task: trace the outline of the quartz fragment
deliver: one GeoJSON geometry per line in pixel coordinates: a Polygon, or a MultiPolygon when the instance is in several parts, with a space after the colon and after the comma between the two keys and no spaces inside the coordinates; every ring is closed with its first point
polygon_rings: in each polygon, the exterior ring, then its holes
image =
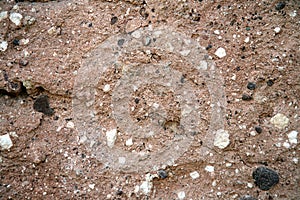
{"type": "Polygon", "coordinates": [[[276,128],[283,129],[288,126],[289,123],[289,119],[284,115],[280,113],[277,114],[273,117],[272,117],[270,121],[276,128]]]}

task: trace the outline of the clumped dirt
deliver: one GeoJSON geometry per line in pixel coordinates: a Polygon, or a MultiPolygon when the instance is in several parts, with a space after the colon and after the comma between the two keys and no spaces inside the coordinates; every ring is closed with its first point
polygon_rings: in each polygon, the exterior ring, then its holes
{"type": "MultiPolygon", "coordinates": [[[[8,10],[8,16],[0,19],[0,42],[7,41],[7,49],[0,51],[0,135],[9,134],[13,144],[9,150],[5,149],[0,150],[0,199],[203,199],[300,199],[300,169],[299,165],[300,149],[299,143],[290,141],[287,135],[293,131],[300,131],[299,121],[300,77],[300,54],[299,50],[300,4],[297,0],[275,1],[251,1],[165,0],[155,1],[126,0],[120,1],[109,0],[13,1],[0,1],[0,13],[8,10]],[[111,168],[104,163],[86,145],[79,143],[80,139],[73,113],[72,101],[75,96],[73,88],[79,70],[84,64],[90,53],[110,37],[119,34],[130,34],[138,28],[168,27],[196,41],[211,58],[224,81],[218,83],[225,91],[226,105],[224,125],[230,136],[230,144],[223,149],[214,148],[210,156],[200,159],[196,153],[203,144],[203,133],[207,132],[211,119],[210,95],[203,78],[185,62],[181,62],[181,56],[165,51],[150,52],[137,50],[121,56],[118,60],[124,65],[111,67],[99,79],[96,90],[95,101],[95,115],[104,132],[113,128],[118,129],[118,138],[114,145],[129,152],[154,152],[171,141],[174,135],[181,135],[180,118],[180,107],[172,90],[155,84],[147,84],[135,91],[130,98],[128,110],[133,121],[140,126],[150,124],[152,117],[149,113],[159,112],[152,109],[158,103],[167,114],[161,123],[161,133],[150,139],[141,138],[134,141],[132,146],[124,144],[131,136],[122,134],[122,129],[114,119],[112,100],[113,92],[125,66],[154,65],[165,60],[173,60],[172,69],[180,71],[183,75],[181,81],[191,83],[198,101],[201,118],[197,131],[193,136],[194,140],[188,150],[172,164],[163,167],[164,176],[157,175],[158,170],[146,171],[122,171],[111,168]],[[263,191],[256,185],[252,173],[261,166],[274,170],[279,176],[279,182],[263,191]],[[289,119],[288,124],[283,128],[276,127],[270,120],[279,112],[289,119]],[[21,25],[17,25],[9,19],[10,13],[19,13],[23,16],[21,25]],[[226,56],[221,58],[214,54],[220,46],[226,50],[226,56]],[[196,171],[200,175],[194,180],[190,174],[196,171]],[[111,90],[103,90],[108,83],[111,90]],[[143,189],[146,184],[149,191],[143,189]]],[[[118,45],[122,46],[124,41],[118,40],[118,45]]]]}

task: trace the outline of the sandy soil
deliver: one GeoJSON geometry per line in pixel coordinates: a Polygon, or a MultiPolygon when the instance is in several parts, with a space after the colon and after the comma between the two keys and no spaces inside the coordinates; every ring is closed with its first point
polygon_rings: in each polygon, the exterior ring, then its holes
{"type": "Polygon", "coordinates": [[[50,1],[0,0],[0,147],[0,199],[204,199],[275,200],[300,199],[299,135],[300,63],[300,16],[300,4],[298,0],[272,1],[229,0],[225,1],[175,0],[146,1],[136,0],[70,0],[50,1]]]}

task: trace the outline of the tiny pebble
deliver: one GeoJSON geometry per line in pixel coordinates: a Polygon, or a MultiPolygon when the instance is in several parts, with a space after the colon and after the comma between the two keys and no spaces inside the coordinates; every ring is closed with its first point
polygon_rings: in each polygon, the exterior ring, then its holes
{"type": "Polygon", "coordinates": [[[0,138],[0,147],[4,150],[9,150],[13,145],[12,141],[9,134],[4,134],[6,135],[1,135],[0,138]]]}
{"type": "Polygon", "coordinates": [[[159,170],[158,173],[159,178],[164,179],[168,177],[168,173],[164,170],[159,170]]]}
{"type": "Polygon", "coordinates": [[[238,199],[241,200],[257,200],[257,199],[249,195],[246,195],[240,198],[238,199]]]}
{"type": "Polygon", "coordinates": [[[281,31],[280,27],[275,27],[277,28],[274,28],[275,33],[277,34],[281,31]]]}
{"type": "Polygon", "coordinates": [[[251,90],[255,90],[256,86],[256,84],[252,82],[249,82],[247,86],[248,89],[251,90]]]}
{"type": "Polygon", "coordinates": [[[271,86],[275,83],[271,80],[268,80],[267,83],[268,86],[271,86]]]}
{"type": "Polygon", "coordinates": [[[8,11],[3,11],[1,12],[0,13],[0,22],[8,17],[8,11]]]}
{"type": "Polygon", "coordinates": [[[192,172],[191,171],[190,175],[192,179],[196,179],[200,177],[199,173],[196,171],[192,172]]]}
{"type": "Polygon", "coordinates": [[[297,144],[298,142],[297,138],[298,132],[296,131],[291,131],[288,135],[289,142],[292,144],[297,144]]]}
{"type": "Polygon", "coordinates": [[[21,25],[21,21],[23,17],[21,14],[17,13],[11,13],[9,17],[9,18],[16,26],[20,26],[21,25]]]}
{"type": "Polygon", "coordinates": [[[115,16],[111,18],[111,25],[113,25],[118,21],[118,17],[115,16]]]}
{"type": "Polygon", "coordinates": [[[206,166],[205,169],[205,171],[210,172],[214,172],[214,166],[206,166]]]}
{"type": "Polygon", "coordinates": [[[260,126],[256,126],[255,129],[256,132],[260,134],[261,132],[262,134],[262,128],[260,126]]]}
{"type": "Polygon", "coordinates": [[[264,167],[259,167],[253,171],[252,176],[255,181],[255,183],[260,189],[265,191],[269,190],[279,182],[279,177],[278,173],[271,169],[264,167]]]}
{"type": "Polygon", "coordinates": [[[206,50],[208,50],[212,48],[213,47],[210,43],[206,48],[206,50]]]}
{"type": "Polygon", "coordinates": [[[131,137],[130,139],[126,140],[125,145],[128,146],[132,146],[133,145],[133,141],[131,137]]]}
{"type": "Polygon", "coordinates": [[[178,193],[178,198],[181,200],[183,200],[185,197],[185,193],[186,192],[182,191],[178,193]]]}
{"type": "Polygon", "coordinates": [[[284,2],[280,2],[276,4],[275,9],[278,10],[278,11],[283,9],[286,5],[286,3],[284,2]]]}
{"type": "Polygon", "coordinates": [[[217,131],[215,135],[214,146],[216,146],[221,149],[224,149],[225,148],[230,144],[229,135],[228,131],[220,129],[220,130],[217,131]]]}
{"type": "Polygon", "coordinates": [[[3,52],[7,50],[8,46],[8,45],[7,41],[1,41],[0,44],[0,51],[4,51],[3,52]]]}
{"type": "Polygon", "coordinates": [[[114,146],[115,141],[117,137],[117,129],[113,129],[106,132],[107,141],[107,145],[111,148],[114,146]]]}
{"type": "Polygon", "coordinates": [[[242,96],[242,100],[247,101],[248,101],[252,100],[252,96],[251,96],[247,94],[243,94],[242,96]]]}
{"type": "Polygon", "coordinates": [[[250,40],[249,36],[248,38],[247,36],[244,41],[246,43],[248,43],[250,40]]]}
{"type": "Polygon", "coordinates": [[[223,48],[221,47],[217,49],[215,53],[216,56],[220,58],[222,58],[226,56],[226,50],[223,48]]]}
{"type": "Polygon", "coordinates": [[[111,85],[107,84],[103,87],[103,91],[105,92],[109,92],[110,90],[110,86],[111,85]]]}

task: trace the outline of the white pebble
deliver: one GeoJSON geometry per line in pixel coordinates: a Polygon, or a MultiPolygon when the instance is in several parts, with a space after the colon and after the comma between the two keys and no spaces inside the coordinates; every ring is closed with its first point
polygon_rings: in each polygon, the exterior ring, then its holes
{"type": "Polygon", "coordinates": [[[1,136],[0,137],[0,147],[4,150],[9,150],[13,145],[13,144],[9,135],[10,134],[6,134],[1,136]]]}
{"type": "Polygon", "coordinates": [[[277,27],[274,29],[275,33],[279,33],[281,31],[280,27],[277,27]]]}
{"type": "Polygon", "coordinates": [[[92,189],[94,189],[95,185],[96,184],[89,184],[89,188],[92,189]]]}
{"type": "Polygon", "coordinates": [[[21,25],[21,21],[23,17],[21,14],[17,13],[11,13],[9,17],[10,20],[17,26],[21,25]]]}
{"type": "Polygon", "coordinates": [[[141,32],[138,30],[137,30],[133,32],[132,35],[133,37],[137,39],[141,37],[141,32]]]}
{"type": "Polygon", "coordinates": [[[20,45],[25,45],[29,43],[29,39],[21,39],[20,41],[20,45]]]}
{"type": "Polygon", "coordinates": [[[288,14],[292,17],[298,16],[297,15],[297,11],[295,10],[293,11],[288,14]]]}
{"type": "Polygon", "coordinates": [[[7,50],[8,46],[8,45],[7,41],[1,41],[0,44],[0,51],[4,51],[3,52],[7,50]]]}
{"type": "Polygon", "coordinates": [[[251,183],[247,183],[247,187],[252,188],[253,188],[253,184],[251,183]]]}
{"type": "Polygon", "coordinates": [[[298,140],[297,142],[297,138],[298,132],[296,131],[291,131],[288,135],[289,142],[292,144],[297,144],[298,140]]]}
{"type": "Polygon", "coordinates": [[[153,177],[152,178],[151,174],[147,173],[149,174],[146,174],[145,178],[146,180],[142,182],[142,183],[139,188],[143,193],[147,195],[148,194],[151,192],[151,189],[153,185],[152,181],[153,177]]]}
{"type": "Polygon", "coordinates": [[[214,33],[214,34],[219,35],[220,33],[220,31],[219,30],[215,30],[214,33]]]}
{"type": "Polygon", "coordinates": [[[205,169],[207,172],[214,172],[214,166],[206,166],[205,169]]]}
{"type": "Polygon", "coordinates": [[[7,11],[4,11],[0,12],[0,22],[8,17],[8,12],[7,11]]]}
{"type": "Polygon", "coordinates": [[[110,86],[111,85],[107,84],[103,87],[103,91],[106,92],[110,91],[110,86]]]}
{"type": "Polygon", "coordinates": [[[215,53],[215,55],[219,57],[220,58],[222,58],[226,56],[226,50],[223,48],[221,47],[217,49],[215,53]]]}
{"type": "Polygon", "coordinates": [[[295,164],[298,164],[298,158],[294,158],[292,159],[295,164]]]}
{"type": "Polygon", "coordinates": [[[113,147],[116,139],[117,133],[117,129],[113,129],[111,130],[106,132],[107,141],[107,145],[111,148],[113,147]]]}
{"type": "Polygon", "coordinates": [[[190,175],[192,179],[196,179],[200,177],[199,173],[196,171],[192,172],[191,171],[190,175]]]}
{"type": "Polygon", "coordinates": [[[178,193],[178,198],[181,200],[183,200],[185,197],[185,193],[186,192],[182,191],[178,193]]]}
{"type": "Polygon", "coordinates": [[[73,122],[72,121],[68,121],[66,125],[67,128],[74,129],[75,126],[73,122]]]}
{"type": "Polygon", "coordinates": [[[202,60],[201,60],[198,67],[196,67],[200,70],[207,70],[208,65],[206,61],[202,60]]]}
{"type": "Polygon", "coordinates": [[[126,140],[125,145],[128,146],[132,146],[133,145],[133,141],[131,137],[130,139],[126,140]]]}
{"type": "Polygon", "coordinates": [[[230,142],[229,138],[229,134],[228,131],[226,131],[222,129],[221,129],[217,131],[215,135],[214,146],[216,146],[221,149],[223,149],[228,146],[230,142]]]}
{"type": "Polygon", "coordinates": [[[290,144],[288,142],[284,142],[283,145],[285,148],[290,148],[290,144]]]}
{"type": "Polygon", "coordinates": [[[270,121],[276,128],[283,129],[288,126],[289,120],[286,116],[280,113],[277,114],[273,117],[272,117],[270,121]]]}
{"type": "Polygon", "coordinates": [[[248,43],[250,40],[249,36],[248,38],[247,36],[244,41],[246,43],[248,43]]]}
{"type": "Polygon", "coordinates": [[[227,167],[231,167],[232,165],[232,163],[226,163],[225,166],[227,167]]]}

